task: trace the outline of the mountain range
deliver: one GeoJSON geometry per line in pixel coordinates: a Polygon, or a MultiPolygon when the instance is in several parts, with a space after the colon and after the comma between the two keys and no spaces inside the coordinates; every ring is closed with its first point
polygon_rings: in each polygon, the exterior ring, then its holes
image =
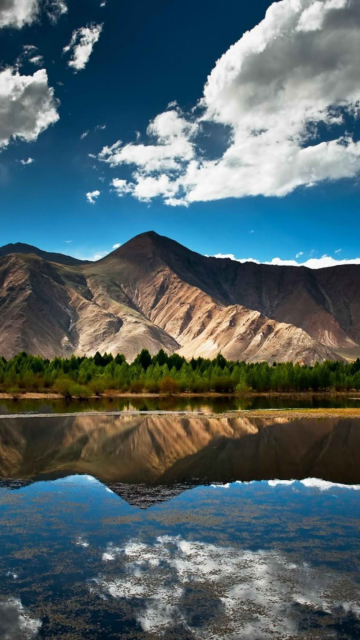
{"type": "Polygon", "coordinates": [[[154,354],[162,348],[169,353],[177,352],[187,358],[202,356],[212,358],[221,352],[226,358],[251,361],[294,361],[311,364],[318,360],[356,359],[360,354],[360,265],[347,265],[315,270],[302,267],[268,265],[202,256],[169,239],[150,231],[137,236],[97,262],[82,261],[59,253],[51,253],[20,243],[0,247],[0,355],[8,358],[23,350],[46,357],[78,355],[92,355],[97,352],[123,353],[130,362],[143,347],[154,354]]]}

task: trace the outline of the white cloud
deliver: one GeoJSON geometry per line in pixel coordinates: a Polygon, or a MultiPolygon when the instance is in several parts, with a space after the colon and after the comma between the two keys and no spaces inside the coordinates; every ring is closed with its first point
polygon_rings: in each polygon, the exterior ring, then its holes
{"type": "Polygon", "coordinates": [[[21,28],[32,23],[37,17],[39,10],[39,0],[0,0],[0,27],[11,27],[20,29],[21,28]]]}
{"type": "Polygon", "coordinates": [[[68,65],[78,71],[84,69],[89,59],[95,44],[99,39],[104,24],[91,24],[89,25],[78,29],[73,32],[70,43],[62,49],[64,53],[71,52],[72,56],[68,63],[68,65]]]}
{"type": "MultiPolygon", "coordinates": [[[[187,121],[175,110],[170,110],[159,115],[148,125],[147,134],[154,139],[154,144],[128,144],[124,145],[119,140],[110,147],[104,147],[99,155],[99,159],[108,163],[113,167],[125,164],[131,164],[141,169],[137,176],[137,182],[148,177],[150,172],[165,170],[177,170],[181,168],[184,162],[188,162],[195,157],[194,147],[191,140],[197,131],[199,125],[187,121]]],[[[159,177],[163,180],[169,176],[164,175],[159,177]]]]}
{"type": "Polygon", "coordinates": [[[169,205],[247,196],[285,196],[299,187],[310,187],[324,181],[354,178],[360,173],[360,143],[351,137],[355,127],[351,122],[357,120],[360,112],[360,86],[358,80],[358,60],[360,56],[360,2],[345,0],[282,0],[270,6],[263,21],[246,33],[218,60],[207,81],[197,111],[202,110],[195,121],[186,117],[176,109],[161,114],[149,125],[148,134],[154,138],[153,144],[117,143],[103,149],[99,157],[114,166],[133,165],[134,171],[129,189],[135,198],[144,200],[162,196],[169,205]],[[208,159],[201,149],[203,127],[209,124],[223,131],[228,141],[226,151],[215,159],[208,159]],[[176,133],[161,133],[156,126],[157,121],[166,123],[171,116],[180,126],[176,133]],[[325,142],[318,133],[320,125],[327,133],[325,142]]]}
{"type": "Polygon", "coordinates": [[[34,159],[30,157],[25,160],[26,159],[22,159],[21,158],[20,163],[25,166],[26,165],[32,164],[34,161],[34,159]]]}
{"type": "Polygon", "coordinates": [[[304,616],[313,614],[317,620],[319,613],[331,615],[334,622],[350,612],[358,619],[360,611],[358,604],[359,588],[351,578],[345,581],[343,575],[317,566],[315,570],[307,564],[290,562],[285,555],[272,550],[260,551],[250,551],[234,546],[223,546],[167,535],[158,537],[151,545],[133,539],[120,548],[110,543],[102,555],[106,574],[102,573],[91,584],[91,592],[100,596],[127,600],[128,606],[132,606],[137,620],[143,631],[161,637],[168,630],[184,626],[195,640],[207,638],[218,640],[224,636],[222,629],[226,628],[226,637],[246,640],[297,637],[303,624],[304,616]],[[193,615],[201,599],[202,593],[210,611],[202,610],[202,624],[198,624],[193,615]],[[190,586],[196,597],[191,601],[188,596],[190,586]],[[118,578],[114,572],[120,564],[122,569],[118,578]]]}
{"type": "Polygon", "coordinates": [[[121,243],[115,243],[112,248],[113,250],[118,249],[121,245],[121,243]]]}
{"type": "Polygon", "coordinates": [[[36,66],[43,66],[44,62],[44,60],[42,56],[41,55],[37,55],[30,58],[29,57],[29,62],[30,62],[36,66]]]}
{"type": "Polygon", "coordinates": [[[60,17],[67,13],[68,10],[66,2],[63,0],[45,0],[46,11],[49,18],[51,22],[56,23],[60,17]]]}
{"type": "Polygon", "coordinates": [[[87,259],[91,261],[96,261],[100,260],[110,253],[107,251],[101,251],[103,252],[98,252],[93,255],[87,259]]]}
{"type": "Polygon", "coordinates": [[[27,141],[33,141],[37,139],[38,135],[59,119],[56,102],[54,98],[54,90],[48,86],[48,78],[45,69],[38,70],[32,75],[21,75],[16,69],[8,68],[0,72],[0,148],[7,146],[12,138],[17,138],[27,141]]]}
{"type": "MultiPolygon", "coordinates": [[[[230,259],[241,263],[252,262],[258,264],[262,264],[282,266],[288,266],[305,267],[313,269],[317,269],[342,265],[360,264],[360,258],[338,260],[324,254],[321,258],[311,258],[303,262],[298,262],[295,260],[291,260],[281,259],[277,257],[272,259],[271,261],[264,261],[262,262],[253,258],[247,258],[239,259],[234,256],[234,254],[225,254],[219,253],[211,257],[214,257],[220,259],[230,259]]],[[[297,257],[304,254],[300,253],[297,257]]]]}
{"type": "Polygon", "coordinates": [[[335,254],[341,253],[342,249],[340,248],[336,250],[335,249],[335,254]]]}
{"type": "Polygon", "coordinates": [[[19,29],[31,24],[38,18],[41,9],[44,9],[50,20],[55,24],[59,17],[67,12],[67,6],[64,0],[0,0],[0,27],[10,27],[19,29]]]}
{"type": "Polygon", "coordinates": [[[100,191],[98,190],[94,190],[94,191],[86,193],[86,197],[89,203],[94,204],[95,204],[96,199],[99,197],[100,193],[100,191]]]}
{"type": "Polygon", "coordinates": [[[89,132],[89,130],[88,130],[84,132],[80,135],[80,139],[83,139],[88,136],[89,132]]]}
{"type": "Polygon", "coordinates": [[[111,183],[114,188],[114,189],[119,197],[122,197],[124,194],[131,193],[133,189],[133,185],[127,182],[126,180],[114,178],[111,183]]]}
{"type": "Polygon", "coordinates": [[[36,66],[41,67],[44,65],[44,61],[43,56],[38,53],[38,48],[33,45],[23,45],[23,50],[20,56],[18,57],[16,66],[20,67],[25,60],[36,66]]]}
{"type": "Polygon", "coordinates": [[[304,252],[301,251],[297,253],[295,257],[297,258],[295,259],[297,259],[305,254],[304,253],[304,252]]]}

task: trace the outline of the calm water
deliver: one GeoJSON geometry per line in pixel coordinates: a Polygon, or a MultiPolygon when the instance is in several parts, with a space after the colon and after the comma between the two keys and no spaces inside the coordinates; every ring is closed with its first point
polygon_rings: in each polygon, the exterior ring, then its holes
{"type": "Polygon", "coordinates": [[[0,415],[11,413],[60,413],[98,411],[200,411],[208,413],[221,413],[230,411],[245,410],[301,408],[353,408],[360,407],[360,395],[355,393],[349,396],[305,395],[234,397],[225,397],[203,398],[199,397],[191,398],[122,398],[115,399],[103,398],[80,401],[48,400],[0,400],[0,415]]]}
{"type": "Polygon", "coordinates": [[[360,637],[360,419],[303,419],[297,420],[217,416],[79,416],[0,418],[0,638],[6,640],[45,638],[69,640],[98,639],[230,640],[353,639],[360,637]]]}

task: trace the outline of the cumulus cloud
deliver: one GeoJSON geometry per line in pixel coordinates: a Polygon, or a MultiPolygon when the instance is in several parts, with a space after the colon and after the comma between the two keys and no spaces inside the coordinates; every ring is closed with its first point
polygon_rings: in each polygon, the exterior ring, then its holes
{"type": "Polygon", "coordinates": [[[360,4],[355,0],[282,0],[272,4],[259,24],[240,38],[218,61],[208,77],[201,100],[190,116],[180,115],[178,107],[159,115],[149,126],[148,135],[153,137],[153,144],[123,144],[119,142],[102,150],[100,157],[114,167],[125,164],[135,167],[127,192],[141,200],[162,196],[171,205],[247,196],[285,196],[299,187],[310,187],[324,181],[354,178],[360,173],[360,143],[353,135],[360,105],[360,86],[358,80],[358,61],[360,54],[360,4]],[[202,151],[204,127],[210,125],[223,132],[226,150],[217,157],[209,157],[202,151]],[[179,126],[176,136],[159,133],[154,123],[171,120],[179,126]]]}
{"type": "Polygon", "coordinates": [[[38,135],[59,119],[56,102],[54,98],[54,90],[48,86],[48,78],[45,69],[38,70],[32,75],[21,75],[16,69],[8,68],[0,72],[0,148],[7,146],[12,138],[18,138],[29,142],[37,139],[38,135]]]}
{"type": "MultiPolygon", "coordinates": [[[[318,269],[342,265],[360,264],[360,258],[346,259],[341,260],[325,255],[320,258],[311,258],[303,262],[298,262],[295,260],[288,260],[277,257],[274,258],[270,261],[266,261],[262,262],[253,258],[236,258],[234,254],[225,254],[219,253],[211,257],[214,257],[220,259],[229,259],[241,263],[252,262],[256,264],[263,264],[281,266],[285,266],[306,267],[312,269],[318,269]]],[[[299,257],[304,254],[301,252],[295,257],[299,257]]]]}
{"type": "Polygon", "coordinates": [[[82,27],[74,31],[69,44],[63,48],[63,53],[71,53],[71,57],[67,64],[77,71],[84,69],[89,59],[95,44],[99,39],[103,28],[103,24],[91,24],[85,27],[82,27]]]}
{"type": "Polygon", "coordinates": [[[95,204],[96,199],[99,197],[100,193],[100,191],[98,190],[94,190],[94,191],[86,193],[86,197],[89,203],[94,204],[95,204]]]}
{"type": "Polygon", "coordinates": [[[41,9],[44,9],[49,18],[52,22],[56,22],[60,16],[67,12],[67,6],[64,0],[0,0],[0,27],[9,27],[19,29],[31,24],[37,19],[40,13],[41,9]]]}
{"type": "Polygon", "coordinates": [[[199,130],[199,124],[185,119],[179,110],[171,109],[157,116],[148,126],[147,133],[152,142],[148,144],[130,143],[125,145],[119,140],[110,147],[105,146],[99,154],[99,159],[108,163],[112,167],[123,165],[132,165],[136,169],[133,174],[133,180],[129,182],[116,177],[111,183],[120,197],[127,193],[131,193],[139,200],[148,201],[155,197],[162,196],[167,201],[171,199],[178,193],[180,186],[176,176],[184,170],[195,157],[195,148],[193,140],[199,130]]]}
{"type": "Polygon", "coordinates": [[[21,28],[34,22],[38,14],[39,8],[39,0],[0,0],[0,27],[6,27],[21,28]]]}
{"type": "Polygon", "coordinates": [[[31,640],[36,637],[42,625],[41,621],[30,616],[23,606],[19,599],[12,598],[0,602],[0,637],[6,640],[17,640],[21,639],[26,640],[31,640]]]}
{"type": "Polygon", "coordinates": [[[34,161],[34,159],[30,157],[26,159],[22,159],[21,158],[20,163],[25,166],[28,165],[32,164],[34,161]]]}
{"type": "Polygon", "coordinates": [[[148,126],[147,133],[153,140],[153,144],[144,145],[131,143],[124,145],[119,140],[110,147],[105,146],[99,155],[100,160],[107,162],[113,167],[125,164],[134,165],[143,171],[143,177],[154,171],[169,170],[177,170],[195,157],[194,147],[191,140],[196,133],[198,127],[197,123],[190,123],[175,110],[171,110],[158,115],[148,126]]]}
{"type": "Polygon", "coordinates": [[[306,564],[295,564],[287,560],[286,556],[275,551],[249,551],[233,546],[224,546],[185,539],[180,536],[159,536],[152,545],[134,539],[120,548],[110,544],[103,553],[104,572],[92,582],[91,591],[100,596],[126,600],[134,608],[135,616],[143,631],[160,637],[170,629],[186,629],[194,640],[208,638],[218,639],[224,635],[218,628],[226,629],[228,638],[247,640],[296,637],[303,627],[305,616],[309,627],[318,620],[318,614],[331,616],[331,622],[341,619],[349,612],[358,619],[360,612],[358,604],[359,589],[350,579],[344,584],[344,576],[319,567],[315,570],[306,564]]]}
{"type": "Polygon", "coordinates": [[[115,243],[112,248],[113,250],[118,249],[121,245],[121,243],[115,243]]]}

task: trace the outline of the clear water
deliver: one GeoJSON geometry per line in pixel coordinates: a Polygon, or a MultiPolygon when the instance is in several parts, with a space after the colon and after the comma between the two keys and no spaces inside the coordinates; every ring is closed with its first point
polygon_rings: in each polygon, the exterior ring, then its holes
{"type": "Polygon", "coordinates": [[[105,411],[199,411],[210,413],[221,413],[229,411],[244,410],[300,408],[360,408],[360,394],[354,393],[350,395],[316,395],[306,394],[275,396],[260,396],[236,397],[227,396],[209,397],[185,397],[121,398],[102,398],[79,401],[75,400],[68,401],[62,400],[38,400],[34,399],[26,400],[0,400],[0,414],[17,413],[66,413],[70,412],[105,411]]]}
{"type": "Polygon", "coordinates": [[[282,420],[170,416],[128,416],[121,418],[79,415],[75,417],[1,418],[0,427],[0,638],[7,640],[41,638],[72,640],[88,639],[243,640],[287,639],[354,639],[360,637],[360,445],[360,420],[282,420]]]}

